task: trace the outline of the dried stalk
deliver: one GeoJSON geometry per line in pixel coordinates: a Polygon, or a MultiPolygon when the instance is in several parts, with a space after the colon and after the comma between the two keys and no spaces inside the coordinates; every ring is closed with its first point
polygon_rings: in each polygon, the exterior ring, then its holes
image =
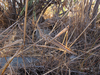
{"type": "Polygon", "coordinates": [[[99,13],[100,15],[100,11],[91,21],[83,31],[74,41],[69,47],[70,48],[80,37],[87,29],[96,18],[99,13]]]}
{"type": "Polygon", "coordinates": [[[26,27],[27,15],[28,4],[28,0],[26,0],[26,4],[25,11],[25,16],[24,27],[24,44],[25,46],[25,41],[26,31],[26,27]]]}

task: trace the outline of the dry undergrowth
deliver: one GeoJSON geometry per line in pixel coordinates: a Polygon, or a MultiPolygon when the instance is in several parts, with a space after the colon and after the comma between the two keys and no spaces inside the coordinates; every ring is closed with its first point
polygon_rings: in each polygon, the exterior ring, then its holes
{"type": "MultiPolygon", "coordinates": [[[[43,13],[46,7],[42,10],[40,15],[37,16],[39,16],[38,20],[34,21],[34,17],[30,16],[27,16],[26,31],[25,33],[24,30],[24,26],[20,24],[22,23],[24,19],[24,15],[18,20],[6,29],[1,31],[0,32],[0,57],[3,57],[0,64],[4,63],[3,62],[2,60],[5,59],[7,63],[3,66],[1,65],[0,73],[3,75],[3,74],[18,75],[64,75],[95,75],[100,74],[100,34],[99,21],[99,17],[96,21],[96,26],[95,24],[93,29],[92,24],[96,18],[97,18],[100,13],[98,10],[98,14],[94,15],[94,18],[92,14],[94,10],[95,4],[92,9],[89,10],[89,6],[92,4],[86,0],[85,0],[86,2],[85,3],[81,1],[71,2],[69,1],[69,4],[65,3],[69,0],[65,0],[62,2],[61,6],[57,5],[54,4],[55,13],[49,13],[50,11],[44,14],[43,13]],[[66,10],[62,10],[62,7],[66,7],[66,10]],[[19,62],[19,58],[21,58],[22,62],[19,62]],[[44,21],[42,17],[45,17],[44,21]],[[8,60],[7,57],[11,57],[8,60]],[[42,20],[41,22],[38,21],[42,20]]],[[[45,6],[49,7],[48,6],[50,2],[45,6]]]]}

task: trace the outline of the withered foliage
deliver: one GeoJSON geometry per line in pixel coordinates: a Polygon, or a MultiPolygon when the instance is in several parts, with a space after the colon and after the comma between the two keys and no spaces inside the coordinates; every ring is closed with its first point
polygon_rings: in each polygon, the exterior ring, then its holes
{"type": "Polygon", "coordinates": [[[1,66],[0,70],[0,74],[2,75],[4,74],[25,75],[99,75],[100,73],[100,0],[29,0],[28,3],[28,9],[29,10],[25,11],[25,6],[26,0],[1,0],[0,9],[0,58],[0,66],[1,66]],[[26,29],[24,27],[25,12],[27,12],[27,14],[26,29]],[[5,65],[2,65],[4,58],[6,61],[5,65]],[[23,42],[23,37],[24,39],[25,38],[25,42],[23,42]],[[27,31],[25,33],[24,30],[25,30],[27,31]],[[26,33],[25,37],[24,36],[26,33]]]}

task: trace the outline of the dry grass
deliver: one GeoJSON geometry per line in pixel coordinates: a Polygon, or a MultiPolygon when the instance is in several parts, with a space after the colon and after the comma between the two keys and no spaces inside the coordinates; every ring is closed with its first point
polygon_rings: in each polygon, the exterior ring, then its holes
{"type": "MultiPolygon", "coordinates": [[[[24,20],[24,16],[20,17],[16,20],[16,22],[11,25],[6,29],[0,31],[0,57],[0,64],[5,63],[1,60],[5,59],[6,61],[5,65],[3,67],[1,64],[0,74],[2,75],[6,74],[15,75],[95,75],[100,74],[100,34],[99,21],[100,10],[96,13],[94,11],[95,5],[92,5],[93,1],[92,3],[87,0],[81,1],[82,0],[77,0],[76,2],[68,0],[64,0],[64,2],[60,2],[60,0],[56,2],[59,4],[54,4],[54,6],[53,11],[55,8],[54,15],[53,13],[51,18],[50,13],[47,13],[50,17],[48,19],[48,15],[46,18],[46,13],[44,15],[45,9],[46,9],[51,5],[49,4],[54,2],[53,1],[47,2],[46,6],[41,11],[40,15],[38,15],[32,16],[35,14],[31,14],[31,16],[27,16],[27,20],[24,20]],[[45,18],[46,19],[41,22],[40,23],[41,17],[45,17],[45,18]],[[24,21],[24,24],[26,24],[26,27],[20,24],[24,21]],[[17,57],[17,61],[12,61],[16,59],[17,57]],[[9,59],[6,58],[9,57],[9,59]],[[36,17],[37,19],[34,18],[36,17]],[[18,59],[21,58],[20,60],[18,59]],[[22,60],[21,62],[19,61],[22,60]]],[[[30,13],[31,12],[25,11],[26,15],[28,14],[26,12],[30,13]]],[[[0,22],[4,23],[4,19],[2,22],[0,18],[0,22]]]]}

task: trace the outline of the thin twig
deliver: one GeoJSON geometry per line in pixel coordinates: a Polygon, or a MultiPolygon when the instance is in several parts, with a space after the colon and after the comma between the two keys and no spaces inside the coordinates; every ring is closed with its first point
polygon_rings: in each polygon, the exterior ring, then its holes
{"type": "Polygon", "coordinates": [[[99,13],[100,15],[100,11],[91,21],[83,31],[74,41],[69,47],[70,48],[80,37],[87,29],[96,18],[99,13]]]}

